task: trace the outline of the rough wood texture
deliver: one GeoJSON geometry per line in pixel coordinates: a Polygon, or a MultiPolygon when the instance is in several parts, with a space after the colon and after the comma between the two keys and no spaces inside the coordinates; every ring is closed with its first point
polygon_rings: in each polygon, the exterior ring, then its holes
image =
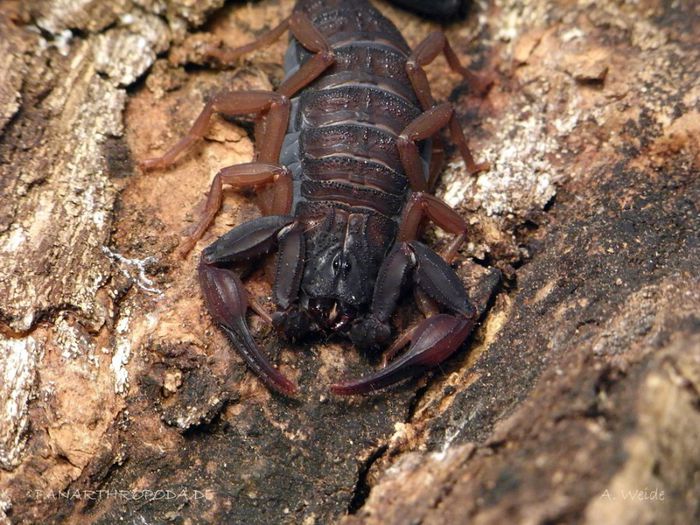
{"type": "MultiPolygon", "coordinates": [[[[437,96],[455,101],[478,158],[489,160],[493,169],[471,180],[456,161],[444,173],[439,193],[469,218],[472,229],[459,269],[485,317],[466,349],[435,373],[373,398],[337,399],[325,391],[332,379],[364,371],[378,363],[341,341],[312,341],[295,347],[282,345],[263,323],[252,322],[261,344],[304,389],[296,401],[274,397],[251,375],[204,312],[195,277],[196,253],[183,262],[172,255],[181,233],[191,227],[214,171],[251,158],[250,122],[216,120],[205,141],[168,171],[143,174],[133,161],[161,151],[184,132],[208,96],[218,89],[270,88],[280,81],[283,41],[223,72],[185,65],[197,61],[201,42],[243,43],[279,21],[292,9],[288,0],[221,6],[224,1],[38,1],[1,3],[0,9],[0,523],[195,523],[218,522],[255,523],[690,523],[700,521],[700,239],[700,13],[696,1],[634,3],[496,0],[475,5],[466,19],[447,28],[455,49],[479,69],[493,72],[496,83],[485,99],[469,95],[440,59],[429,69],[437,96]]],[[[258,212],[248,197],[229,192],[223,211],[200,246],[258,212]]],[[[414,44],[436,26],[395,8],[379,4],[414,44]]],[[[266,303],[271,292],[260,274],[251,279],[251,292],[266,303]]]]}

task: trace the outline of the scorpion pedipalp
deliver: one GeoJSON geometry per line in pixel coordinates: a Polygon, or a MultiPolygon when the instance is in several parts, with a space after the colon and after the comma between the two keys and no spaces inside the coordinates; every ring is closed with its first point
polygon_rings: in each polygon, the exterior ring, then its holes
{"type": "Polygon", "coordinates": [[[393,345],[389,352],[393,354],[410,341],[411,345],[406,353],[375,373],[361,379],[342,382],[331,386],[332,392],[342,395],[361,394],[384,388],[439,364],[455,352],[471,333],[477,316],[454,270],[430,248],[416,240],[398,244],[387,257],[379,273],[369,317],[359,322],[364,326],[370,321],[386,322],[394,311],[402,288],[410,275],[413,281],[428,297],[456,315],[440,313],[423,320],[410,334],[401,337],[398,344],[393,345]]]}
{"type": "MultiPolygon", "coordinates": [[[[251,368],[271,389],[286,395],[293,395],[298,387],[274,367],[258,347],[251,334],[245,318],[249,304],[248,295],[239,277],[232,269],[220,266],[248,262],[268,253],[279,244],[281,235],[284,242],[294,231],[294,218],[285,216],[266,216],[245,223],[233,229],[204,250],[199,267],[200,282],[207,307],[216,323],[220,325],[240,354],[251,368]]],[[[293,261],[287,261],[287,265],[296,267],[295,272],[299,272],[298,264],[293,261]]],[[[291,250],[291,258],[295,259],[299,257],[299,251],[291,250]]],[[[287,293],[294,294],[293,284],[287,287],[287,293]]],[[[291,280],[298,282],[298,277],[291,280]]]]}
{"type": "Polygon", "coordinates": [[[384,388],[435,366],[444,360],[457,350],[472,330],[474,323],[473,319],[461,318],[446,314],[437,314],[421,322],[412,334],[410,339],[412,344],[406,353],[375,373],[363,378],[332,385],[331,389],[333,393],[343,395],[361,394],[384,388]]]}
{"type": "Polygon", "coordinates": [[[200,267],[200,281],[209,311],[214,319],[221,327],[250,368],[272,389],[286,395],[293,395],[297,390],[297,386],[274,367],[260,350],[254,340],[251,334],[245,318],[248,306],[247,292],[235,272],[224,268],[220,268],[202,263],[200,267]]]}

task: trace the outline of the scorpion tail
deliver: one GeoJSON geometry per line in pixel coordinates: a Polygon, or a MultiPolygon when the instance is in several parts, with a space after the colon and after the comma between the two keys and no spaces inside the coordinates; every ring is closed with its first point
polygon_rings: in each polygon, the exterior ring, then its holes
{"type": "Polygon", "coordinates": [[[246,291],[238,276],[231,270],[217,267],[202,262],[199,267],[199,273],[201,285],[207,307],[212,316],[228,336],[235,347],[251,369],[272,389],[284,395],[293,395],[297,390],[297,386],[272,365],[266,356],[260,351],[251,334],[245,318],[248,306],[248,300],[246,291]]]}
{"type": "Polygon", "coordinates": [[[331,389],[333,393],[343,395],[364,394],[389,386],[437,365],[446,359],[459,348],[471,332],[475,322],[474,318],[441,314],[437,314],[423,321],[411,335],[411,345],[405,354],[374,374],[359,379],[332,385],[331,389]]]}

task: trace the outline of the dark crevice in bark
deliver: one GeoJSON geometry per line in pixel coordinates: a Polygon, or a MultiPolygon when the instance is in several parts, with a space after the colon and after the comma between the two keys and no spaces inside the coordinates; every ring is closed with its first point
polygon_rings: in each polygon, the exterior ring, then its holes
{"type": "Polygon", "coordinates": [[[368,480],[369,473],[372,467],[384,454],[388,450],[388,445],[384,444],[375,450],[360,467],[357,481],[353,489],[353,494],[347,509],[348,514],[352,515],[357,513],[363,506],[371,490],[371,486],[368,480]]]}

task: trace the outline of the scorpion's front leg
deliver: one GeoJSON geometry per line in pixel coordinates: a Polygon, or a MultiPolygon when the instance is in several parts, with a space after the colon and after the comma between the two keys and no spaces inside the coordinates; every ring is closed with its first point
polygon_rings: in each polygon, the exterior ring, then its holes
{"type": "Polygon", "coordinates": [[[223,185],[227,184],[236,189],[252,188],[268,184],[274,184],[271,202],[266,212],[274,214],[285,214],[290,212],[292,200],[292,178],[288,169],[282,166],[257,162],[226,167],[219,171],[213,179],[204,210],[194,231],[182,241],[177,251],[183,258],[190,252],[212,222],[222,203],[223,191],[223,185]]]}
{"type": "Polygon", "coordinates": [[[351,331],[351,338],[356,345],[363,346],[384,345],[390,336],[389,320],[396,307],[401,292],[409,278],[429,297],[452,313],[435,315],[426,319],[409,333],[402,336],[389,351],[391,355],[411,341],[411,345],[406,353],[376,373],[361,379],[333,385],[331,389],[334,393],[344,395],[365,393],[388,386],[439,364],[458,349],[471,332],[476,320],[476,314],[458,277],[449,265],[427,246],[417,241],[399,243],[386,258],[379,272],[372,303],[370,316],[354,325],[351,331]]]}
{"type": "Polygon", "coordinates": [[[200,280],[206,305],[215,322],[220,325],[251,369],[272,389],[286,395],[296,393],[297,386],[276,369],[255,343],[246,321],[247,310],[250,305],[246,291],[238,275],[226,266],[249,262],[266,254],[278,246],[277,277],[274,289],[275,302],[281,306],[288,305],[296,298],[303,262],[303,238],[292,216],[266,216],[245,223],[235,228],[212,244],[203,251],[199,269],[200,280]]]}

